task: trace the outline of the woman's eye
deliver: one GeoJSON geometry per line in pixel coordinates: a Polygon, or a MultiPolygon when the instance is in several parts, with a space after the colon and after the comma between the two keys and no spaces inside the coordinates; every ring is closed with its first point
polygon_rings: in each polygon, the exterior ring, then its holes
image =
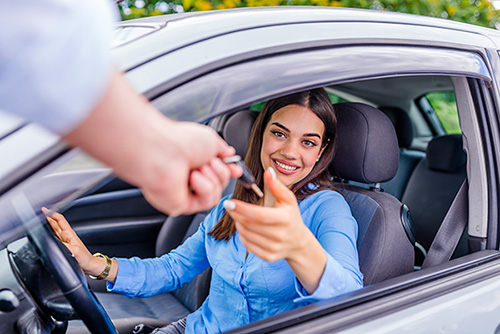
{"type": "Polygon", "coordinates": [[[307,140],[306,140],[303,142],[305,146],[312,147],[317,146],[317,144],[315,142],[307,140]]]}
{"type": "Polygon", "coordinates": [[[275,131],[271,131],[271,133],[275,136],[280,138],[285,137],[285,134],[279,131],[273,130],[275,131]]]}

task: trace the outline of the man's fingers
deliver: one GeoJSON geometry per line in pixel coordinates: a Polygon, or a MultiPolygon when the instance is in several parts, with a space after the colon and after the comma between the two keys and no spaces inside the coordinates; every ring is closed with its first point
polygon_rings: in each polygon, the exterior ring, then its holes
{"type": "Polygon", "coordinates": [[[208,209],[216,205],[222,193],[222,189],[219,182],[214,174],[209,175],[208,171],[201,172],[196,170],[191,172],[190,177],[190,186],[192,190],[192,193],[188,194],[188,202],[189,204],[183,212],[192,213],[208,209]]]}
{"type": "Polygon", "coordinates": [[[235,164],[231,163],[229,164],[227,164],[230,174],[230,178],[239,178],[243,173],[243,171],[241,167],[235,164]]]}
{"type": "Polygon", "coordinates": [[[224,158],[229,157],[235,155],[236,151],[234,147],[230,146],[221,138],[217,142],[217,152],[218,152],[217,156],[221,158],[224,158]]]}
{"type": "Polygon", "coordinates": [[[213,158],[210,163],[210,166],[214,174],[216,175],[218,183],[221,189],[221,193],[223,192],[222,191],[227,185],[231,176],[231,171],[229,168],[229,166],[222,162],[222,160],[218,158],[213,158]]]}

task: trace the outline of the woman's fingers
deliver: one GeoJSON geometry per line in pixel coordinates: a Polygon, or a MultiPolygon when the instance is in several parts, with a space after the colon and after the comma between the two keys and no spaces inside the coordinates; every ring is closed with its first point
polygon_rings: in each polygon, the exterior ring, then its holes
{"type": "Polygon", "coordinates": [[[254,242],[255,240],[251,236],[244,233],[240,233],[239,236],[242,242],[249,252],[253,253],[260,258],[266,261],[275,261],[284,257],[276,252],[270,251],[268,248],[269,244],[264,242],[264,246],[261,242],[254,242]]]}
{"type": "Polygon", "coordinates": [[[52,219],[53,212],[44,207],[43,206],[42,211],[46,217],[47,221],[48,221],[57,237],[62,241],[65,241],[61,238],[63,238],[62,232],[63,232],[57,220],[53,218],[52,219]]]}
{"type": "Polygon", "coordinates": [[[59,239],[62,241],[63,241],[62,239],[61,230],[59,226],[55,220],[49,217],[46,217],[47,220],[51,226],[54,232],[58,239],[59,239]]]}
{"type": "Polygon", "coordinates": [[[67,230],[73,231],[70,225],[67,221],[64,216],[57,212],[54,212],[49,210],[45,208],[42,208],[42,212],[47,216],[45,217],[52,219],[53,223],[57,224],[57,228],[60,232],[69,231],[67,230]]]}
{"type": "Polygon", "coordinates": [[[240,234],[239,235],[253,245],[255,245],[266,251],[275,253],[279,251],[282,247],[280,245],[283,240],[282,236],[278,233],[274,233],[262,234],[247,228],[244,224],[237,222],[236,226],[240,234]]]}
{"type": "Polygon", "coordinates": [[[236,220],[251,222],[251,221],[265,223],[275,223],[279,214],[276,210],[276,208],[258,206],[260,205],[251,204],[238,200],[231,199],[224,202],[223,204],[226,210],[231,217],[236,220]]]}
{"type": "Polygon", "coordinates": [[[297,241],[300,237],[301,229],[305,227],[302,221],[296,197],[291,190],[274,177],[274,170],[267,169],[264,175],[264,183],[276,199],[276,201],[273,207],[265,207],[232,199],[223,203],[227,213],[234,219],[240,238],[249,251],[267,261],[275,261],[283,258],[287,258],[296,245],[297,241]]]}
{"type": "Polygon", "coordinates": [[[269,189],[272,193],[276,199],[278,205],[281,204],[296,204],[297,200],[293,192],[289,188],[276,178],[275,170],[270,167],[264,172],[264,183],[269,189]]]}
{"type": "Polygon", "coordinates": [[[42,212],[46,215],[48,221],[54,231],[56,235],[62,242],[75,245],[80,245],[82,243],[74,231],[69,223],[61,213],[53,212],[45,208],[42,208],[42,212]]]}

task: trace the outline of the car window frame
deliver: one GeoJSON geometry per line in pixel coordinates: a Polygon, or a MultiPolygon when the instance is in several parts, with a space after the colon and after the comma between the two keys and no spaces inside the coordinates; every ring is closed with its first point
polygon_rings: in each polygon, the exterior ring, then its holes
{"type": "MultiPolygon", "coordinates": [[[[295,52],[272,54],[265,57],[254,58],[196,77],[181,85],[167,89],[161,94],[156,93],[162,89],[156,87],[152,89],[156,95],[151,100],[154,106],[172,118],[182,120],[193,120],[201,122],[227,112],[235,111],[266,99],[308,88],[331,85],[357,80],[381,78],[388,76],[427,75],[461,75],[491,81],[491,77],[487,68],[480,56],[473,52],[441,48],[430,49],[416,46],[399,46],[377,45],[372,46],[352,45],[341,47],[315,48],[295,52]],[[191,113],[201,107],[186,105],[193,101],[199,101],[203,94],[212,99],[210,111],[197,117],[191,113]],[[293,68],[294,64],[301,63],[301,59],[308,59],[310,64],[301,65],[292,73],[285,73],[279,69],[293,68]],[[191,94],[192,86],[198,83],[205,88],[197,91],[197,100],[183,96],[191,94]],[[278,79],[283,88],[272,88],[278,79]],[[238,78],[232,80],[230,85],[225,85],[229,78],[238,78]],[[249,97],[244,98],[240,95],[248,92],[249,97]],[[244,73],[238,73],[247,66],[248,70],[244,73]],[[289,82],[301,82],[293,87],[289,82]],[[364,59],[363,55],[368,53],[371,57],[364,59]],[[236,95],[239,102],[231,101],[236,95]],[[176,109],[176,115],[172,114],[171,109],[176,109]],[[402,60],[397,63],[391,62],[395,59],[402,60]],[[352,65],[357,58],[357,66],[352,65]],[[424,57],[427,61],[422,65],[424,57]],[[300,75],[304,78],[297,79],[300,75]],[[362,60],[363,66],[359,65],[362,60]]],[[[171,83],[167,81],[164,86],[169,87],[171,83]]],[[[150,91],[145,95],[152,95],[150,91]]]]}
{"type": "MultiPolygon", "coordinates": [[[[359,80],[416,75],[445,75],[456,79],[454,85],[460,87],[463,78],[473,79],[490,86],[492,81],[489,68],[480,54],[465,50],[431,49],[414,46],[400,46],[375,45],[371,46],[351,46],[324,48],[301,51],[295,53],[275,54],[238,63],[201,76],[156,98],[152,102],[159,110],[171,117],[170,111],[174,109],[181,116],[203,122],[222,114],[246,108],[256,102],[305,89],[359,80]],[[203,95],[208,96],[214,104],[206,108],[205,114],[188,117],[189,112],[199,107],[188,105],[193,101],[199,101],[203,95]],[[271,80],[293,66],[300,59],[309,59],[311,66],[306,65],[290,74],[284,75],[278,80],[271,80]],[[369,49],[371,57],[364,58],[364,66],[359,66],[356,56],[367,54],[369,49]],[[396,58],[401,61],[396,64],[387,60],[396,58]],[[265,87],[259,87],[259,79],[264,82],[265,87]],[[245,79],[231,81],[231,77],[245,79]],[[428,61],[422,61],[422,55],[426,56],[428,61]],[[207,91],[207,86],[217,91],[211,91],[207,91]],[[246,73],[241,73],[245,68],[249,68],[246,73]],[[381,63],[387,66],[376,65],[381,63]],[[234,96],[238,98],[236,103],[234,96]]],[[[470,215],[477,218],[475,231],[470,230],[474,236],[484,239],[488,228],[488,194],[487,177],[485,161],[471,169],[468,161],[468,174],[474,182],[469,181],[470,193],[479,194],[482,201],[470,201],[469,208],[470,215]]],[[[465,145],[474,145],[473,153],[484,150],[476,116],[465,120],[463,116],[460,121],[472,125],[461,131],[466,139],[465,145]]],[[[465,83],[461,93],[467,97],[457,101],[458,110],[474,110],[476,104],[469,92],[469,89],[465,83]]],[[[484,161],[485,157],[479,154],[476,161],[484,161]]]]}
{"type": "MultiPolygon", "coordinates": [[[[252,103],[294,91],[321,86],[331,85],[346,82],[350,80],[364,80],[380,78],[391,76],[400,76],[415,75],[411,68],[403,68],[403,66],[392,66],[391,68],[387,67],[382,68],[378,67],[376,72],[365,73],[358,68],[355,77],[351,71],[343,77],[332,80],[328,80],[324,78],[314,81],[303,80],[300,85],[291,87],[287,86],[275,91],[271,91],[267,90],[267,95],[257,95],[250,99],[245,100],[238,105],[220,105],[209,112],[206,117],[211,118],[243,108],[248,107],[252,103]]],[[[459,72],[448,62],[446,68],[437,66],[433,68],[428,68],[422,69],[422,63],[419,63],[419,74],[424,75],[445,75],[457,78],[453,85],[463,85],[464,89],[468,89],[466,84],[472,80],[479,83],[483,86],[491,85],[491,81],[490,71],[487,64],[481,55],[470,51],[462,50],[452,50],[455,52],[468,55],[473,57],[476,63],[481,64],[479,72],[476,68],[467,72],[463,66],[459,72]]],[[[477,123],[474,123],[473,118],[478,122],[475,109],[478,105],[470,94],[459,102],[457,96],[457,105],[459,105],[459,109],[468,110],[472,109],[472,119],[468,120],[461,119],[461,122],[472,124],[469,128],[466,125],[462,130],[467,139],[465,144],[478,143],[482,145],[483,138],[478,135],[477,123]]],[[[488,254],[477,258],[468,255],[454,262],[450,262],[445,265],[445,271],[442,273],[443,277],[452,276],[457,272],[458,268],[463,268],[459,270],[467,270],[477,267],[478,263],[487,263],[489,258],[494,258],[496,262],[498,255],[496,251],[492,254],[488,254]]],[[[397,290],[403,291],[415,286],[415,277],[400,277],[390,282],[383,282],[380,288],[387,287],[385,284],[391,284],[386,296],[390,299],[390,294],[397,290]]],[[[348,308],[354,304],[361,303],[366,296],[363,291],[353,293],[351,300],[350,295],[340,296],[340,308],[348,308]]],[[[472,213],[478,210],[481,212],[479,220],[481,224],[482,233],[488,226],[488,212],[483,203],[483,205],[477,209],[472,208],[472,213]]],[[[296,313],[293,313],[295,317],[300,315],[300,319],[304,320],[303,316],[309,312],[313,318],[318,316],[316,305],[303,308],[296,313]]],[[[440,268],[430,268],[424,281],[417,282],[423,284],[436,279],[435,275],[439,272],[440,268]]],[[[478,173],[480,178],[486,176],[485,165],[475,169],[468,166],[468,173],[478,173]]],[[[480,187],[480,193],[485,202],[489,200],[491,193],[488,188],[480,187]]],[[[260,323],[248,325],[248,333],[261,332],[260,323]]],[[[262,61],[265,58],[261,57],[257,60],[253,59],[246,62],[241,62],[233,66],[239,66],[246,63],[262,61]]],[[[438,52],[435,48],[431,50],[426,50],[430,55],[434,55],[438,52]]],[[[346,48],[351,48],[352,52],[359,52],[360,47],[356,48],[351,46],[346,48]]],[[[277,60],[285,55],[282,54],[268,56],[273,57],[277,60]]],[[[405,55],[399,55],[405,57],[409,57],[416,54],[405,52],[405,55]]],[[[246,327],[235,330],[234,332],[246,332],[246,327]]],[[[410,49],[415,50],[416,47],[403,47],[407,51],[410,49]]],[[[167,92],[173,94],[177,92],[175,88],[167,92]]],[[[330,48],[330,50],[338,51],[341,47],[330,48]]],[[[334,63],[338,66],[346,66],[345,63],[334,63]]],[[[154,102],[161,110],[161,104],[154,100],[154,102]]],[[[274,64],[282,64],[287,62],[277,61],[274,64]]],[[[468,204],[474,207],[477,203],[472,202],[468,204]]],[[[371,48],[385,47],[387,46],[371,46],[371,48]]],[[[282,315],[289,321],[289,315],[282,315]]],[[[440,49],[447,52],[451,50],[445,49],[440,49]]],[[[379,285],[374,291],[378,291],[379,285]]],[[[214,71],[207,75],[218,72],[214,71]]],[[[201,75],[198,79],[205,77],[201,75]]],[[[482,250],[486,247],[480,246],[482,250]]],[[[345,54],[341,57],[345,59],[345,54]]],[[[184,101],[187,96],[183,96],[184,101]]],[[[264,327],[269,329],[266,324],[264,327]]],[[[317,52],[318,48],[313,50],[317,52]]]]}

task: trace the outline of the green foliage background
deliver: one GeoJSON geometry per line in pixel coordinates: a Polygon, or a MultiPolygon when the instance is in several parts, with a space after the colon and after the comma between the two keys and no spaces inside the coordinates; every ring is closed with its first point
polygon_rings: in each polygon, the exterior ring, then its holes
{"type": "Polygon", "coordinates": [[[456,100],[454,92],[434,92],[426,95],[426,97],[429,102],[430,103],[446,133],[461,133],[461,129],[459,123],[458,113],[456,104],[456,100]]]}
{"type": "Polygon", "coordinates": [[[200,11],[244,7],[296,5],[304,5],[361,8],[392,11],[444,18],[494,28],[500,28],[499,20],[500,15],[489,0],[369,0],[245,0],[123,0],[119,5],[123,20],[154,15],[159,15],[189,11],[200,11]]]}

